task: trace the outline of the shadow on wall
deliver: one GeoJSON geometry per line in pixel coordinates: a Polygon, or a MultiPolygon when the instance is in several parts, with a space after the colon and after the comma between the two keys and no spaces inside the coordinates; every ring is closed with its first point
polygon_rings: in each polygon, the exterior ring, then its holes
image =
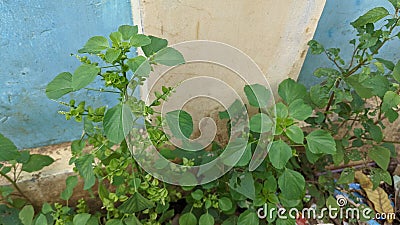
{"type": "MultiPolygon", "coordinates": [[[[327,0],[325,7],[314,36],[314,39],[321,43],[327,48],[331,48],[333,47],[341,49],[341,54],[345,60],[350,58],[353,49],[349,42],[354,36],[353,28],[350,23],[369,10],[375,7],[382,6],[386,7],[388,9],[393,9],[392,5],[387,1],[377,0],[351,0],[347,1],[331,0],[327,0]]],[[[321,55],[312,55],[308,52],[298,79],[300,82],[309,87],[318,83],[320,80],[312,75],[315,69],[322,67],[329,67],[333,64],[321,55]]],[[[380,50],[382,58],[394,59],[400,57],[398,51],[400,47],[400,41],[393,41],[380,50]]]]}
{"type": "MultiPolygon", "coordinates": [[[[130,0],[111,0],[107,1],[99,0],[88,1],[72,0],[53,1],[49,0],[18,0],[16,1],[0,1],[0,26],[1,30],[0,39],[0,132],[15,142],[19,148],[35,147],[68,141],[79,138],[81,125],[74,122],[67,122],[57,111],[66,109],[55,102],[51,102],[45,95],[45,86],[59,73],[65,71],[74,71],[78,64],[77,60],[69,55],[75,52],[83,46],[88,38],[95,35],[107,35],[121,24],[132,24],[130,0]]],[[[97,105],[107,104],[113,107],[114,103],[106,99],[101,103],[96,92],[84,93],[74,96],[77,100],[86,100],[97,105]]]]}

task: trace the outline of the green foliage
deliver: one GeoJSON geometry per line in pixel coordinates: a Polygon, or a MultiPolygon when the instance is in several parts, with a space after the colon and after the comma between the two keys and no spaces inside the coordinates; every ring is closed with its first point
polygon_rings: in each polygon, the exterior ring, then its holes
{"type": "Polygon", "coordinates": [[[249,104],[252,106],[260,108],[263,108],[267,106],[271,96],[270,97],[270,93],[265,86],[258,84],[254,84],[252,85],[247,85],[244,87],[244,91],[247,97],[249,104]]]}
{"type": "Polygon", "coordinates": [[[61,199],[65,200],[69,200],[71,197],[73,193],[74,188],[77,186],[78,182],[78,177],[76,176],[69,176],[66,180],[66,188],[61,194],[61,199]]]}
{"type": "Polygon", "coordinates": [[[31,225],[34,215],[34,210],[32,205],[27,205],[22,208],[22,209],[19,213],[19,217],[23,225],[31,225]]]}
{"type": "Polygon", "coordinates": [[[165,119],[170,129],[173,136],[182,139],[189,138],[193,131],[193,123],[192,118],[190,114],[184,111],[180,110],[176,110],[167,113],[165,119]]]}
{"type": "Polygon", "coordinates": [[[182,225],[195,225],[197,224],[197,220],[196,216],[192,213],[188,213],[181,215],[179,219],[179,224],[182,225]]]}
{"type": "Polygon", "coordinates": [[[54,161],[51,157],[45,155],[35,154],[31,154],[28,161],[22,165],[22,170],[28,172],[33,172],[38,171],[47,166],[51,165],[54,161]]]}
{"type": "MultiPolygon", "coordinates": [[[[15,145],[11,140],[0,134],[0,176],[4,178],[9,182],[10,186],[0,186],[0,193],[2,197],[2,203],[7,203],[12,206],[17,208],[21,208],[27,203],[33,204],[30,199],[20,188],[17,182],[20,178],[21,172],[25,171],[30,173],[39,171],[45,167],[51,165],[54,161],[51,157],[44,155],[36,154],[32,154],[26,150],[19,151],[15,145]],[[13,196],[13,192],[17,192],[21,196],[18,198],[13,196]]],[[[20,216],[22,216],[24,225],[27,224],[32,224],[28,222],[31,210],[31,205],[26,207],[20,216]]],[[[0,207],[5,205],[1,204],[0,203],[0,207]]],[[[2,222],[0,218],[0,223],[2,222]]]]}
{"type": "MultiPolygon", "coordinates": [[[[272,106],[271,91],[261,84],[246,85],[243,90],[249,104],[245,107],[236,100],[227,111],[219,113],[220,119],[226,119],[228,131],[236,121],[230,116],[238,117],[241,109],[253,112],[250,116],[248,142],[243,155],[233,169],[216,181],[194,187],[178,187],[163,183],[143,171],[132,157],[125,139],[132,127],[139,126],[135,119],[144,116],[148,136],[161,154],[179,164],[192,166],[212,161],[225,149],[216,142],[201,156],[178,149],[168,150],[170,136],[162,131],[162,127],[166,126],[174,137],[184,140],[190,137],[194,131],[192,115],[182,110],[172,111],[161,117],[157,107],[170,96],[174,88],[162,87],[155,95],[154,101],[147,104],[131,94],[143,84],[156,64],[174,66],[184,63],[183,55],[169,46],[166,39],[139,34],[136,26],[122,25],[107,38],[98,36],[89,39],[76,57],[82,64],[73,73],[67,72],[60,73],[47,85],[46,95],[52,99],[69,98],[68,94],[82,89],[114,94],[119,103],[111,107],[101,106],[96,108],[85,102],[76,103],[72,98],[68,103],[59,102],[68,108],[61,113],[67,118],[83,123],[83,134],[81,140],[73,141],[71,163],[84,181],[84,190],[91,192],[96,183],[104,211],[94,215],[88,214],[83,201],[76,210],[59,204],[44,207],[35,220],[57,221],[61,224],[138,224],[153,225],[170,224],[177,213],[172,205],[183,204],[179,199],[185,198],[185,206],[178,219],[180,225],[237,224],[255,225],[262,224],[255,211],[266,203],[268,208],[291,207],[299,208],[315,203],[319,208],[333,201],[334,188],[347,189],[348,184],[354,182],[356,170],[362,170],[370,176],[375,189],[383,181],[391,184],[391,177],[387,170],[394,152],[388,143],[398,143],[384,135],[385,121],[394,122],[398,117],[400,98],[399,94],[400,66],[391,60],[378,57],[379,51],[389,41],[398,38],[395,30],[399,23],[398,2],[392,0],[396,13],[390,16],[387,9],[379,7],[369,11],[351,23],[357,32],[356,39],[349,41],[354,51],[350,57],[342,57],[340,49],[326,47],[314,40],[309,42],[311,53],[325,55],[332,63],[332,68],[318,68],[313,74],[323,82],[307,90],[305,86],[291,79],[284,80],[277,89],[281,101],[272,106]],[[257,145],[265,133],[272,133],[269,148],[268,155],[254,171],[248,168],[253,154],[257,154],[257,145]],[[375,162],[377,167],[348,168],[330,172],[330,167],[338,166],[345,167],[349,163],[367,160],[375,162]],[[131,56],[136,47],[141,49],[145,56],[131,56]],[[102,82],[104,87],[99,89],[90,87],[95,82],[102,82]],[[311,199],[304,198],[306,193],[311,193],[311,199]]],[[[40,162],[33,167],[29,166],[30,155],[19,153],[14,146],[5,140],[0,142],[0,148],[5,150],[0,159],[5,162],[16,158],[28,164],[25,168],[38,169],[46,164],[40,162]]],[[[60,197],[65,200],[70,199],[77,184],[77,176],[66,179],[67,187],[60,197]]],[[[294,224],[295,220],[278,218],[276,211],[266,222],[274,224],[294,224]]],[[[225,165],[230,165],[237,161],[238,153],[224,159],[225,165]]],[[[133,134],[138,136],[137,146],[146,147],[139,134],[133,134]]],[[[5,188],[3,194],[9,192],[5,188]]]]}
{"type": "Polygon", "coordinates": [[[282,141],[283,140],[279,140],[273,142],[269,151],[269,158],[273,166],[278,169],[283,169],[286,165],[289,160],[292,156],[292,151],[289,145],[282,141]]]}

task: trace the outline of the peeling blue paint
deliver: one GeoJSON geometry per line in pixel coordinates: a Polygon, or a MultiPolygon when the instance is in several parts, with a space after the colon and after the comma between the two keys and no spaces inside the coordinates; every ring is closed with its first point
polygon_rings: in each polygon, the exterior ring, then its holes
{"type": "MultiPolygon", "coordinates": [[[[66,110],[62,106],[47,99],[44,92],[47,83],[59,73],[63,71],[72,71],[80,64],[75,58],[68,56],[83,46],[87,39],[95,35],[107,35],[122,24],[132,24],[130,0],[94,0],[90,1],[72,0],[53,1],[49,0],[0,0],[0,62],[0,132],[14,141],[19,148],[35,147],[68,141],[78,138],[81,133],[82,125],[72,121],[65,122],[63,116],[58,114],[57,110],[66,110]]],[[[100,99],[98,93],[88,92],[72,95],[75,99],[91,102],[98,106],[104,104],[112,106],[116,103],[109,97],[100,99]]]]}
{"type": "MultiPolygon", "coordinates": [[[[326,4],[313,39],[318,41],[327,48],[337,47],[341,48],[341,54],[345,60],[349,60],[352,51],[352,47],[348,42],[355,37],[355,33],[350,23],[369,10],[375,7],[383,6],[389,9],[393,9],[392,5],[387,1],[377,0],[355,0],[351,1],[327,0],[326,4]]],[[[313,55],[308,52],[303,66],[299,76],[299,81],[309,87],[315,84],[319,83],[319,79],[312,75],[315,69],[322,67],[328,67],[332,66],[331,62],[321,55],[313,55]]],[[[400,42],[398,39],[393,41],[381,49],[381,57],[389,59],[399,59],[399,54],[398,50],[400,46],[400,42]]]]}

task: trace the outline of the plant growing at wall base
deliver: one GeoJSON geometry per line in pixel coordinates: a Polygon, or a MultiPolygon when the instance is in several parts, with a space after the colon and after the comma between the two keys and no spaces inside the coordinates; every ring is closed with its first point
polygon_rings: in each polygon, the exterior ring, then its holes
{"type": "MultiPolygon", "coordinates": [[[[90,39],[76,56],[82,63],[73,73],[63,72],[48,84],[46,91],[47,97],[57,100],[70,92],[91,91],[114,95],[118,102],[112,107],[93,107],[84,101],[77,103],[74,99],[59,102],[70,109],[61,112],[67,118],[82,122],[84,133],[81,139],[73,142],[71,148],[73,156],[70,161],[85,182],[84,189],[90,191],[95,188],[102,203],[104,212],[91,215],[84,207],[74,212],[72,207],[57,205],[43,210],[33,219],[37,221],[41,215],[51,215],[52,221],[57,224],[125,224],[172,224],[173,218],[178,218],[179,225],[236,224],[256,225],[268,223],[283,224],[294,224],[302,218],[291,218],[289,212],[278,215],[278,210],[294,208],[300,209],[315,204],[317,211],[326,206],[337,207],[337,193],[343,193],[349,201],[354,199],[352,187],[348,185],[358,181],[362,187],[357,191],[370,201],[370,205],[360,204],[358,208],[369,207],[377,213],[391,213],[396,210],[391,206],[387,191],[393,183],[389,168],[396,155],[395,146],[399,141],[389,139],[383,132],[387,126],[398,118],[400,99],[399,93],[400,63],[378,57],[380,50],[390,41],[398,38],[399,2],[391,0],[394,12],[391,16],[387,9],[380,7],[372,9],[352,23],[357,32],[357,38],[350,41],[353,51],[349,61],[344,61],[338,48],[326,48],[315,40],[309,42],[311,53],[324,54],[332,61],[333,68],[318,68],[313,75],[323,79],[323,83],[309,89],[289,78],[279,85],[278,93],[282,101],[265,111],[260,107],[268,98],[268,91],[259,84],[248,85],[243,89],[248,101],[247,107],[260,110],[250,118],[247,149],[234,168],[218,180],[194,187],[178,187],[163,183],[152,177],[140,168],[132,157],[125,140],[124,125],[135,126],[134,118],[122,119],[123,111],[130,110],[136,117],[145,116],[148,134],[157,148],[171,159],[185,165],[192,165],[209,160],[213,153],[195,157],[178,150],[164,152],[163,145],[168,142],[168,137],[160,128],[165,121],[154,108],[171,94],[173,88],[164,87],[150,105],[132,95],[134,90],[143,83],[151,71],[152,65],[159,64],[174,66],[184,62],[182,54],[167,46],[166,40],[137,33],[137,27],[124,25],[107,37],[96,36],[90,39]],[[253,171],[249,170],[249,164],[261,135],[272,131],[274,135],[267,158],[253,171]],[[257,211],[265,205],[273,211],[263,219],[258,218],[257,211]],[[137,56],[132,52],[134,47],[143,49],[144,56],[137,56]],[[88,86],[94,82],[102,82],[103,87],[99,89],[88,86]],[[276,112],[276,122],[261,123],[274,116],[272,111],[276,112]]],[[[67,187],[60,197],[65,200],[70,199],[78,177],[72,176],[66,180],[67,187]]],[[[181,130],[192,131],[190,114],[179,125],[181,130]]],[[[225,148],[217,143],[213,143],[211,152],[219,155],[225,148]]],[[[340,220],[325,215],[319,221],[340,224],[340,220]]],[[[228,128],[233,121],[222,111],[220,117],[227,120],[228,128]]],[[[233,104],[231,108],[244,106],[233,104]]],[[[349,218],[348,223],[357,222],[349,218]]],[[[355,206],[345,205],[349,209],[355,206]]]]}

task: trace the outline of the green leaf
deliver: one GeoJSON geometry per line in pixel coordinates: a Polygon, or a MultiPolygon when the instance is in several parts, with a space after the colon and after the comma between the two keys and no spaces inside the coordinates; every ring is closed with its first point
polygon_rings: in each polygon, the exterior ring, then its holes
{"type": "Polygon", "coordinates": [[[400,60],[399,60],[393,70],[393,77],[396,81],[400,82],[400,60]]]}
{"type": "Polygon", "coordinates": [[[165,117],[166,121],[170,129],[173,136],[180,139],[184,139],[189,138],[193,131],[193,121],[191,115],[185,111],[181,110],[177,110],[169,112],[165,115],[165,117]]]}
{"type": "Polygon", "coordinates": [[[112,42],[115,46],[119,46],[121,44],[122,40],[122,35],[121,33],[117,31],[118,32],[112,32],[109,36],[112,42]]]}
{"type": "Polygon", "coordinates": [[[31,154],[29,159],[28,162],[22,165],[22,170],[28,172],[33,172],[38,171],[42,169],[47,166],[51,165],[54,161],[50,156],[37,154],[31,154]]]}
{"type": "Polygon", "coordinates": [[[119,57],[121,53],[121,50],[119,49],[108,48],[106,52],[105,57],[106,62],[111,63],[115,62],[119,57]]]}
{"type": "MultiPolygon", "coordinates": [[[[338,204],[337,198],[336,200],[331,194],[326,200],[326,204],[325,202],[326,207],[331,208],[337,208],[337,209],[341,207],[338,204]]],[[[354,180],[354,175],[352,179],[354,180]]]]}
{"type": "Polygon", "coordinates": [[[168,45],[168,41],[167,40],[152,36],[147,36],[151,39],[151,43],[149,45],[143,46],[141,47],[145,55],[145,56],[149,57],[160,50],[164,48],[168,45]]]}
{"type": "Polygon", "coordinates": [[[79,155],[83,150],[86,144],[84,140],[74,140],[71,144],[71,152],[76,155],[79,155]]]}
{"type": "Polygon", "coordinates": [[[40,213],[36,220],[35,225],[48,225],[47,219],[46,216],[41,213],[40,213]]]}
{"type": "Polygon", "coordinates": [[[79,172],[79,174],[83,177],[84,181],[84,190],[87,190],[91,188],[95,183],[96,179],[94,174],[93,167],[94,156],[91,154],[87,154],[80,157],[75,160],[75,165],[79,172]]]}
{"type": "MultiPolygon", "coordinates": [[[[279,218],[276,220],[276,225],[296,225],[296,221],[293,219],[289,217],[287,219],[279,218]]],[[[286,216],[288,215],[286,214],[285,214],[286,216]]]]}
{"type": "Polygon", "coordinates": [[[68,72],[64,72],[59,74],[47,85],[46,90],[46,96],[50,99],[57,99],[73,91],[72,84],[72,74],[68,72]]]}
{"type": "Polygon", "coordinates": [[[374,146],[373,148],[368,151],[368,157],[374,161],[376,162],[376,164],[384,170],[387,170],[390,162],[390,150],[386,148],[379,146],[374,146]]]}
{"type": "Polygon", "coordinates": [[[132,214],[143,210],[152,208],[154,207],[154,203],[151,201],[142,196],[139,192],[135,192],[132,196],[121,205],[118,208],[120,211],[126,214],[132,214]]]}
{"type": "Polygon", "coordinates": [[[66,180],[66,188],[61,194],[61,199],[65,200],[69,200],[71,197],[73,193],[73,189],[77,186],[78,182],[78,180],[77,176],[69,176],[66,180]]]}
{"type": "Polygon", "coordinates": [[[182,64],[185,62],[183,55],[178,51],[176,49],[169,47],[165,48],[164,48],[156,53],[155,54],[153,57],[153,61],[156,63],[168,66],[173,66],[177,65],[182,64]]]}
{"type": "Polygon", "coordinates": [[[273,193],[275,194],[277,190],[277,181],[273,174],[269,172],[266,177],[263,186],[263,191],[266,191],[268,193],[273,193]]]}
{"type": "MultiPolygon", "coordinates": [[[[127,225],[142,225],[142,224],[139,220],[135,215],[133,215],[129,216],[130,217],[124,219],[124,224],[127,225]]],[[[160,219],[161,220],[162,216],[160,219]]],[[[161,222],[162,222],[162,221],[158,221],[161,222]]],[[[163,215],[165,215],[164,213],[163,215]]]]}
{"type": "Polygon", "coordinates": [[[42,206],[42,211],[40,211],[44,214],[47,214],[51,212],[55,212],[54,211],[52,207],[49,203],[45,202],[42,206]]]}
{"type": "Polygon", "coordinates": [[[288,104],[292,103],[294,100],[299,99],[303,99],[306,97],[307,93],[306,87],[304,85],[300,84],[293,80],[289,78],[279,84],[278,91],[278,93],[283,100],[288,104]]]}
{"type": "Polygon", "coordinates": [[[132,36],[138,33],[138,26],[125,25],[121,25],[118,29],[118,31],[122,34],[122,38],[125,40],[129,40],[132,36]]]}
{"type": "Polygon", "coordinates": [[[362,84],[363,85],[367,88],[369,88],[373,90],[372,93],[382,98],[389,89],[390,88],[390,84],[388,79],[386,77],[377,75],[378,76],[374,76],[369,79],[365,80],[362,84]]]}
{"type": "Polygon", "coordinates": [[[312,40],[308,42],[308,46],[310,47],[311,53],[311,54],[318,55],[324,52],[325,50],[323,46],[318,42],[314,40],[312,40]]]}
{"type": "Polygon", "coordinates": [[[203,196],[203,191],[199,189],[197,189],[197,190],[191,193],[191,196],[194,197],[192,198],[196,200],[200,200],[202,199],[204,195],[203,196]]]}
{"type": "Polygon", "coordinates": [[[17,149],[17,148],[12,141],[1,134],[0,135],[0,162],[13,160],[17,159],[20,155],[17,149]]]}
{"type": "Polygon", "coordinates": [[[233,204],[231,200],[232,199],[230,199],[226,197],[223,197],[218,200],[218,205],[220,210],[226,212],[231,210],[233,206],[233,204]]]}
{"type": "Polygon", "coordinates": [[[316,160],[317,162],[318,160],[322,155],[323,154],[316,154],[312,153],[309,149],[307,145],[306,147],[306,156],[307,160],[313,164],[315,164],[316,160]]]}
{"type": "Polygon", "coordinates": [[[264,133],[270,131],[273,125],[273,123],[272,121],[267,114],[261,113],[259,113],[251,117],[250,122],[250,130],[254,132],[260,133],[264,133]]]}
{"type": "Polygon", "coordinates": [[[400,114],[396,113],[398,112],[392,109],[390,109],[385,112],[385,116],[387,117],[389,122],[392,123],[398,119],[399,115],[400,114]]]}
{"type": "MultiPolygon", "coordinates": [[[[393,183],[391,174],[387,171],[380,168],[371,168],[371,180],[373,184],[373,189],[375,189],[380,185],[381,181],[383,181],[387,183],[388,185],[392,185],[393,183]]],[[[396,187],[396,183],[394,186],[396,187]]]]}
{"type": "Polygon", "coordinates": [[[259,219],[256,213],[256,212],[253,211],[249,209],[242,213],[241,213],[238,219],[237,225],[259,225],[259,219]]]}
{"type": "Polygon", "coordinates": [[[315,85],[310,88],[310,96],[311,102],[317,106],[319,108],[324,108],[327,104],[329,100],[329,93],[326,87],[319,85],[315,85]]]}
{"type": "Polygon", "coordinates": [[[207,213],[202,215],[201,216],[199,220],[199,225],[214,225],[214,217],[207,213]]]}
{"type": "Polygon", "coordinates": [[[190,213],[186,213],[180,216],[179,221],[179,225],[197,225],[197,219],[195,215],[193,213],[189,212],[190,213]]]}
{"type": "Polygon", "coordinates": [[[321,78],[322,77],[338,77],[340,74],[340,72],[335,69],[329,68],[319,68],[314,71],[314,76],[321,78]]]}
{"type": "Polygon", "coordinates": [[[288,199],[292,199],[295,200],[301,198],[304,192],[305,188],[305,180],[304,178],[299,172],[288,169],[287,168],[279,178],[278,181],[278,185],[281,191],[283,196],[288,199]]]}
{"type": "Polygon", "coordinates": [[[88,40],[82,49],[78,50],[78,53],[86,53],[95,54],[99,53],[104,50],[108,48],[109,48],[109,43],[107,39],[105,37],[101,36],[94,36],[88,40]]]}
{"type": "Polygon", "coordinates": [[[293,125],[287,128],[286,128],[285,132],[289,139],[298,144],[303,144],[304,140],[304,134],[301,128],[295,125],[293,125]]]}
{"type": "Polygon", "coordinates": [[[233,175],[230,179],[229,186],[235,191],[245,196],[250,199],[254,200],[255,198],[255,189],[254,180],[252,174],[253,173],[248,172],[247,173],[241,174],[233,174],[233,175]]]}
{"type": "Polygon", "coordinates": [[[19,213],[19,217],[23,225],[31,225],[33,220],[34,214],[34,209],[32,205],[27,205],[23,207],[19,213]]]}
{"type": "Polygon", "coordinates": [[[384,96],[383,99],[382,106],[382,110],[383,112],[387,112],[394,107],[398,107],[396,106],[400,105],[400,95],[392,91],[387,91],[384,96]]]}
{"type": "Polygon", "coordinates": [[[151,39],[145,35],[141,34],[135,34],[137,35],[133,35],[130,39],[130,44],[135,47],[139,47],[143,46],[148,45],[151,43],[151,39]]]}
{"type": "Polygon", "coordinates": [[[339,179],[338,179],[337,183],[340,184],[348,184],[354,182],[354,180],[355,172],[353,168],[345,168],[342,172],[339,179]]]}
{"type": "Polygon", "coordinates": [[[398,0],[389,0],[389,1],[393,6],[396,10],[397,9],[400,7],[400,1],[398,0]]]}
{"type": "Polygon", "coordinates": [[[330,133],[324,130],[315,130],[306,136],[307,144],[308,147],[311,152],[317,154],[321,153],[330,154],[335,154],[336,150],[336,144],[333,138],[330,133]]]}
{"type": "Polygon", "coordinates": [[[306,119],[311,115],[313,111],[312,108],[301,99],[296,99],[298,100],[295,100],[291,103],[290,104],[288,108],[289,114],[289,115],[295,119],[302,121],[306,119]]]}
{"type": "Polygon", "coordinates": [[[132,71],[135,75],[144,77],[148,77],[151,71],[151,66],[148,60],[143,56],[138,56],[134,58],[132,58],[127,60],[127,64],[132,71]]]}
{"type": "Polygon", "coordinates": [[[271,97],[271,93],[265,86],[258,84],[253,84],[251,85],[247,85],[244,87],[244,91],[247,97],[249,104],[252,106],[260,108],[263,108],[268,106],[268,103],[271,97]]]}
{"type": "Polygon", "coordinates": [[[19,151],[19,155],[18,158],[15,159],[17,162],[23,164],[28,162],[30,157],[30,153],[29,150],[21,150],[23,151],[19,151]]]}
{"type": "Polygon", "coordinates": [[[228,225],[237,224],[238,218],[238,217],[234,215],[235,216],[232,216],[225,220],[221,225],[228,225]]]}
{"type": "Polygon", "coordinates": [[[341,141],[336,140],[335,143],[336,141],[336,153],[332,155],[332,157],[333,161],[336,166],[340,165],[340,163],[342,163],[344,159],[344,150],[343,145],[341,141]]]}
{"type": "Polygon", "coordinates": [[[90,214],[86,213],[82,213],[75,215],[73,219],[73,225],[86,225],[91,216],[90,214]]]}
{"type": "Polygon", "coordinates": [[[123,219],[111,219],[107,221],[106,224],[107,225],[124,225],[123,221],[121,220],[123,219]]]}
{"type": "Polygon", "coordinates": [[[248,144],[246,147],[245,151],[238,162],[237,162],[235,166],[238,167],[246,166],[248,165],[250,161],[252,156],[251,145],[252,144],[248,144]]]}
{"type": "Polygon", "coordinates": [[[368,130],[373,140],[379,143],[383,140],[383,134],[381,128],[377,125],[371,124],[373,125],[369,125],[369,130],[368,130]]]}
{"type": "Polygon", "coordinates": [[[268,155],[272,165],[276,168],[279,169],[283,169],[289,160],[292,156],[292,151],[290,147],[284,141],[280,140],[273,142],[269,151],[268,155]]]}
{"type": "Polygon", "coordinates": [[[124,133],[123,114],[123,105],[119,104],[109,109],[108,109],[104,116],[103,123],[104,130],[105,134],[110,141],[114,143],[120,143],[125,137],[124,133]]]}
{"type": "Polygon", "coordinates": [[[100,70],[97,66],[90,64],[83,64],[76,69],[72,77],[72,87],[75,91],[83,88],[90,84],[92,82],[93,82],[96,77],[100,71],[100,70]]]}
{"type": "Polygon", "coordinates": [[[276,107],[276,117],[278,118],[285,119],[288,115],[288,107],[281,102],[277,103],[275,107],[276,107]]]}
{"type": "Polygon", "coordinates": [[[352,86],[358,95],[362,98],[370,98],[372,97],[374,92],[373,88],[366,86],[362,77],[361,74],[355,74],[357,75],[353,75],[345,79],[346,82],[352,86]]]}
{"type": "Polygon", "coordinates": [[[374,23],[383,18],[389,15],[389,12],[383,7],[377,7],[375,8],[368,11],[368,12],[361,16],[353,22],[352,21],[351,25],[356,28],[364,26],[369,23],[374,23]]]}
{"type": "Polygon", "coordinates": [[[392,61],[386,60],[382,58],[376,58],[377,61],[381,63],[388,69],[391,71],[393,71],[395,67],[395,65],[392,61]]]}

